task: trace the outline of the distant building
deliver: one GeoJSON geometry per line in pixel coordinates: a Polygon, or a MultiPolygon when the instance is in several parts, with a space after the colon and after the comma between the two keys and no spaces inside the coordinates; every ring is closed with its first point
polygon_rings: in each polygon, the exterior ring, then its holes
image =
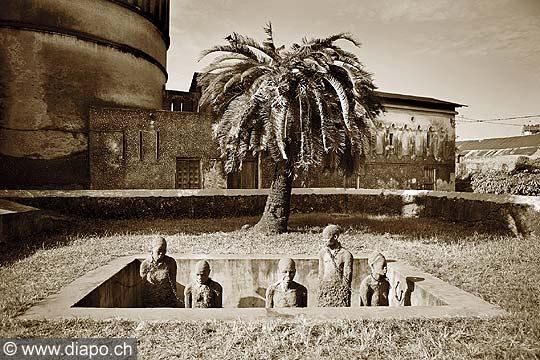
{"type": "Polygon", "coordinates": [[[533,124],[531,125],[524,125],[522,131],[522,135],[530,135],[540,133],[540,124],[533,124]]]}
{"type": "MultiPolygon", "coordinates": [[[[216,114],[200,112],[199,103],[200,93],[195,74],[189,92],[166,90],[163,97],[163,111],[119,109],[92,109],[90,116],[90,167],[92,188],[268,188],[272,177],[271,162],[266,160],[264,156],[245,161],[241,172],[225,175],[216,144],[211,136],[211,124],[216,121],[216,114]]],[[[377,119],[372,151],[365,159],[358,159],[354,172],[348,174],[321,166],[307,176],[300,176],[295,180],[294,187],[307,187],[387,188],[454,190],[455,176],[455,110],[460,104],[424,97],[378,92],[380,98],[387,111],[377,119]]]]}
{"type": "Polygon", "coordinates": [[[494,138],[478,140],[460,141],[456,143],[457,158],[456,159],[456,175],[460,178],[465,178],[472,172],[479,172],[489,170],[495,170],[512,171],[516,162],[519,157],[525,156],[531,159],[536,159],[540,157],[540,133],[536,133],[538,134],[500,138],[494,138]]]}

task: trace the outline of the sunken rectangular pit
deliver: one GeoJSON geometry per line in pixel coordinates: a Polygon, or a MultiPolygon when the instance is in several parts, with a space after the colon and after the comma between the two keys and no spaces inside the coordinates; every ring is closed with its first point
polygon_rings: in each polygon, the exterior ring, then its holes
{"type": "Polygon", "coordinates": [[[336,318],[359,319],[407,318],[490,317],[506,314],[502,309],[430,275],[398,261],[389,260],[387,275],[391,285],[390,294],[390,307],[360,307],[358,289],[363,278],[369,274],[366,254],[354,255],[351,308],[323,308],[317,306],[318,280],[318,259],[314,257],[292,256],[296,263],[296,281],[308,288],[308,308],[284,308],[264,309],[266,288],[276,281],[277,266],[281,255],[171,255],[177,262],[176,290],[179,298],[183,299],[183,290],[193,278],[192,268],[200,259],[207,259],[211,266],[211,277],[223,286],[223,309],[146,308],[142,308],[142,282],[139,275],[139,268],[146,255],[138,255],[119,258],[104,266],[88,273],[67,286],[59,293],[49,297],[29,309],[22,317],[28,319],[44,318],[53,319],[74,318],[156,320],[249,319],[304,317],[324,319],[336,318]]]}

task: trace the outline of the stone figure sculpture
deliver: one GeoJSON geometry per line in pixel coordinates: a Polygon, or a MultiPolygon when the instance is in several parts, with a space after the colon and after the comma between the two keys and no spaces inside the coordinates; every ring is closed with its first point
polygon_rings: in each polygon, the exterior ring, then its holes
{"type": "Polygon", "coordinates": [[[140,275],[143,280],[143,300],[142,302],[144,307],[179,307],[179,301],[176,295],[176,284],[177,266],[176,262],[173,258],[166,255],[167,243],[163,236],[154,240],[152,244],[151,256],[142,262],[140,268],[140,275]]]}
{"type": "Polygon", "coordinates": [[[375,130],[376,132],[376,138],[374,150],[376,155],[384,155],[385,147],[386,130],[381,123],[378,123],[375,130]]]}
{"type": "Polygon", "coordinates": [[[426,134],[425,133],[421,128],[419,125],[417,129],[415,132],[415,145],[414,149],[415,153],[415,157],[417,157],[421,159],[424,157],[425,149],[425,142],[426,142],[425,138],[426,134]]]}
{"type": "Polygon", "coordinates": [[[387,269],[387,262],[385,257],[379,252],[374,252],[368,259],[368,264],[371,269],[371,274],[365,277],[361,283],[360,288],[360,306],[389,306],[389,301],[388,297],[390,286],[389,282],[386,277],[387,269]]]}
{"type": "Polygon", "coordinates": [[[337,225],[328,225],[323,232],[323,239],[325,244],[319,254],[319,292],[318,305],[321,307],[350,307],[351,287],[353,264],[353,256],[349,251],[343,248],[338,240],[341,231],[337,225]]]}
{"type": "Polygon", "coordinates": [[[441,146],[442,140],[441,135],[439,131],[435,131],[433,135],[433,142],[432,140],[433,146],[433,155],[434,159],[438,161],[441,160],[442,150],[441,146]]]}
{"type": "Polygon", "coordinates": [[[402,157],[408,157],[410,154],[410,142],[411,135],[410,137],[410,132],[406,124],[405,124],[401,132],[400,141],[401,146],[401,150],[400,153],[402,157]]]}
{"type": "Polygon", "coordinates": [[[185,308],[222,308],[222,296],[223,290],[221,285],[210,278],[210,266],[208,262],[204,260],[200,260],[195,266],[195,272],[196,280],[191,283],[185,288],[184,294],[185,308]]]}
{"type": "Polygon", "coordinates": [[[266,292],[266,308],[283,307],[307,307],[307,289],[302,285],[294,281],[293,280],[296,273],[295,262],[290,258],[283,258],[279,261],[278,268],[278,276],[281,279],[269,287],[266,292]]]}

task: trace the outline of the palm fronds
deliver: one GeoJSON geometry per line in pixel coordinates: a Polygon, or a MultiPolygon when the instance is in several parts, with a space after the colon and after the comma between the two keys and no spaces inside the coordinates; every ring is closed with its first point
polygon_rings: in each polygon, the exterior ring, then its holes
{"type": "Polygon", "coordinates": [[[298,169],[307,170],[321,163],[325,157],[333,158],[335,163],[347,152],[352,156],[366,154],[370,147],[372,121],[383,108],[373,93],[375,89],[371,75],[367,72],[355,54],[344,50],[334,42],[341,40],[348,41],[359,48],[360,44],[350,33],[335,34],[324,38],[302,39],[300,44],[277,48],[274,42],[272,24],[268,23],[264,28],[266,38],[261,45],[252,38],[234,32],[225,38],[228,44],[215,46],[202,52],[201,58],[214,53],[225,53],[215,58],[206,68],[201,80],[202,89],[201,106],[210,106],[221,116],[214,128],[214,136],[218,141],[227,173],[237,170],[249,153],[268,152],[276,162],[287,160],[292,161],[298,169]]]}

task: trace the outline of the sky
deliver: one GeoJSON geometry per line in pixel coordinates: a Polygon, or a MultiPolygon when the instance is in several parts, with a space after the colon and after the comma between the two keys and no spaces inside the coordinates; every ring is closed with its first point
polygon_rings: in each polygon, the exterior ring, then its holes
{"type": "Polygon", "coordinates": [[[197,62],[201,51],[212,46],[225,43],[224,38],[232,32],[248,35],[262,42],[265,37],[263,27],[268,21],[272,22],[276,45],[288,45],[301,41],[302,37],[322,37],[341,32],[351,32],[362,44],[361,48],[353,48],[345,42],[338,43],[348,50],[353,50],[374,77],[374,82],[381,91],[431,97],[467,105],[458,109],[456,129],[457,140],[513,136],[521,135],[521,125],[540,123],[540,0],[269,0],[171,0],[171,43],[168,53],[168,89],[188,90],[193,72],[202,70],[208,61],[197,62]],[[538,117],[487,122],[475,122],[471,119],[495,119],[537,115],[538,117]]]}

